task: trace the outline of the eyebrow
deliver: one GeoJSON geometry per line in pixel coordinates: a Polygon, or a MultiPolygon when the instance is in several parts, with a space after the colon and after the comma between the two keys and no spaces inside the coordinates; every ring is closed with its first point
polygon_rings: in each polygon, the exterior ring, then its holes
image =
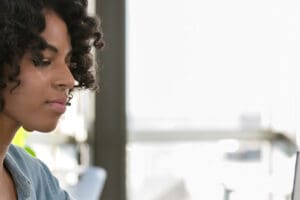
{"type": "Polygon", "coordinates": [[[48,49],[56,53],[58,53],[59,50],[54,46],[50,44],[47,44],[46,50],[47,49],[48,49]]]}
{"type": "MultiPolygon", "coordinates": [[[[53,45],[49,44],[48,43],[46,49],[47,49],[55,53],[58,53],[59,52],[58,48],[53,45]]],[[[66,54],[66,58],[67,57],[71,56],[72,52],[72,49],[70,49],[70,51],[66,54]]]]}

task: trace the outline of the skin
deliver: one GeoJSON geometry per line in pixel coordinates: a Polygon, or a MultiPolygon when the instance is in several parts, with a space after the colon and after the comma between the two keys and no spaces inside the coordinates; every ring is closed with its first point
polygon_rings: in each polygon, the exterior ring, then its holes
{"type": "Polygon", "coordinates": [[[45,10],[46,24],[46,28],[40,35],[52,46],[43,51],[43,65],[39,66],[35,66],[32,60],[32,56],[29,52],[25,53],[20,63],[20,73],[18,77],[21,83],[18,87],[14,89],[15,83],[8,82],[8,86],[4,89],[3,94],[5,102],[4,110],[0,114],[0,128],[1,132],[0,145],[0,200],[9,199],[17,199],[16,194],[15,186],[11,176],[3,164],[6,152],[11,141],[16,132],[21,126],[30,131],[35,130],[45,132],[49,132],[55,128],[60,117],[64,112],[69,90],[73,88],[75,81],[69,69],[71,49],[70,39],[65,22],[60,18],[54,12],[45,10]]]}

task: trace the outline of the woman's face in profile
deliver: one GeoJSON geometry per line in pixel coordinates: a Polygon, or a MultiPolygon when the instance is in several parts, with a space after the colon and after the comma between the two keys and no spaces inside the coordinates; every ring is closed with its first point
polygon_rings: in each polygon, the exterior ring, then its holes
{"type": "Polygon", "coordinates": [[[68,95],[68,91],[74,87],[75,80],[70,71],[69,67],[71,56],[71,46],[70,39],[65,22],[54,13],[54,12],[46,10],[45,14],[46,20],[46,29],[40,34],[48,43],[50,47],[41,52],[43,56],[41,64],[35,66],[32,59],[32,55],[28,52],[22,57],[20,64],[20,73],[17,78],[21,81],[19,86],[14,89],[15,83],[13,82],[9,82],[4,90],[3,95],[5,105],[3,110],[0,114],[0,119],[3,119],[9,126],[18,128],[18,126],[22,126],[27,130],[35,130],[45,132],[53,130],[56,126],[60,116],[65,112],[68,95]]]}

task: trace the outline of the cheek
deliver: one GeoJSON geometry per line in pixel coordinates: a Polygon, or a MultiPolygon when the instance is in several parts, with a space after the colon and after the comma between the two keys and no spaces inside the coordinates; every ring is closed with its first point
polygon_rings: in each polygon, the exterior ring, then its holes
{"type": "Polygon", "coordinates": [[[23,107],[20,103],[19,105],[21,106],[17,106],[13,108],[8,108],[6,111],[10,118],[25,128],[26,130],[31,131],[36,130],[34,131],[47,132],[54,130],[56,127],[60,117],[59,115],[56,115],[50,112],[45,108],[47,106],[40,105],[36,105],[32,106],[32,105],[25,107],[23,107]]]}
{"type": "Polygon", "coordinates": [[[31,91],[22,85],[20,85],[16,88],[10,87],[8,87],[4,94],[5,108],[8,111],[13,112],[17,112],[22,113],[27,111],[25,110],[29,110],[34,104],[36,99],[34,90],[31,90],[31,91]]]}
{"type": "Polygon", "coordinates": [[[46,103],[45,93],[45,87],[26,87],[26,84],[21,85],[12,92],[6,91],[4,97],[5,104],[3,112],[6,115],[13,121],[18,124],[24,127],[26,130],[30,131],[37,130],[35,131],[47,132],[51,131],[56,128],[60,115],[57,114],[50,111],[46,103]]]}

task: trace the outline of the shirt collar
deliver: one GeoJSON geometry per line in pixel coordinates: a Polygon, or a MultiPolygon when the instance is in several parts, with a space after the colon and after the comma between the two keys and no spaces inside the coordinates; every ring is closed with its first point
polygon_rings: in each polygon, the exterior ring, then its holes
{"type": "Polygon", "coordinates": [[[4,160],[4,164],[7,169],[10,173],[13,179],[16,186],[18,197],[24,197],[25,199],[30,197],[31,186],[31,182],[30,181],[23,172],[22,170],[13,157],[10,153],[9,151],[8,151],[4,160]]]}

